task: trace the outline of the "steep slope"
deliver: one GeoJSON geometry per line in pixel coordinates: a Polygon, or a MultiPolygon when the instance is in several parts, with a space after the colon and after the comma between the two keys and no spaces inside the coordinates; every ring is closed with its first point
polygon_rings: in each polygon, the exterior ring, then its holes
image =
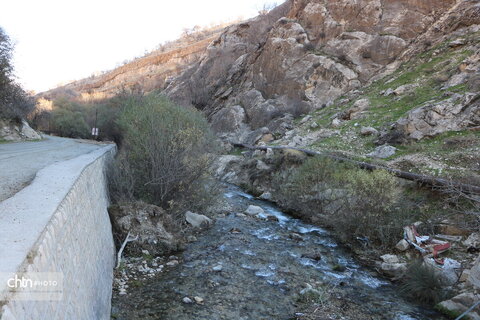
{"type": "Polygon", "coordinates": [[[232,128],[237,130],[235,138],[240,139],[245,138],[245,124],[252,130],[267,126],[272,133],[277,130],[279,120],[286,112],[296,116],[313,109],[319,109],[332,104],[334,100],[342,94],[361,87],[374,77],[387,70],[393,70],[417,52],[423,51],[425,45],[417,39],[427,33],[434,36],[433,41],[439,38],[442,33],[448,33],[466,25],[478,23],[478,3],[470,1],[375,1],[327,1],[319,0],[301,1],[297,0],[286,2],[268,14],[228,28],[209,48],[200,62],[171,83],[166,91],[174,99],[184,104],[190,103],[203,110],[210,116],[214,127],[217,131],[231,133],[232,128]],[[434,24],[438,21],[446,21],[439,31],[434,24]],[[471,18],[466,18],[464,12],[471,18]]]}
{"type": "MultiPolygon", "coordinates": [[[[111,96],[124,88],[140,88],[146,91],[165,88],[165,93],[181,105],[192,105],[205,112],[217,134],[225,140],[254,144],[260,141],[338,151],[362,157],[374,151],[376,145],[388,144],[430,143],[424,139],[455,131],[463,135],[479,126],[479,52],[478,25],[480,21],[480,2],[467,0],[424,1],[364,0],[289,0],[268,13],[208,34],[198,39],[186,42],[174,49],[149,55],[98,77],[81,80],[43,94],[48,100],[63,94],[86,98],[111,96]],[[309,113],[312,119],[299,122],[296,118],[309,113]]],[[[397,147],[409,155],[415,148],[397,147]]]]}
{"type": "Polygon", "coordinates": [[[184,35],[179,39],[152,52],[143,57],[134,60],[124,65],[97,76],[92,76],[88,78],[72,82],[66,85],[38,94],[38,97],[50,100],[60,97],[67,97],[85,100],[100,99],[111,97],[124,89],[140,89],[147,92],[157,89],[163,89],[171,77],[178,75],[193,63],[197,62],[205,51],[208,45],[221,34],[224,29],[223,25],[209,29],[201,30],[190,34],[184,35]]]}

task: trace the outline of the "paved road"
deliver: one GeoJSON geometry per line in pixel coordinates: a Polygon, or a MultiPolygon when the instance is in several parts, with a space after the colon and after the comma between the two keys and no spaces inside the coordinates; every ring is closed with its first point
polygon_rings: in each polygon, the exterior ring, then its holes
{"type": "Polygon", "coordinates": [[[55,137],[47,136],[45,140],[34,142],[22,142],[16,143],[0,144],[0,202],[10,197],[22,189],[32,181],[35,176],[36,172],[45,167],[56,162],[71,159],[82,154],[88,153],[94,150],[101,148],[103,144],[89,143],[85,141],[55,137]]]}

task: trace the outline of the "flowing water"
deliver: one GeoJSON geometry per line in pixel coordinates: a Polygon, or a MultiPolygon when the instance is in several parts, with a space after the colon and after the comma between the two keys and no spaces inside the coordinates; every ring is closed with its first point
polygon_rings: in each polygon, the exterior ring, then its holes
{"type": "Polygon", "coordinates": [[[345,308],[351,308],[354,316],[349,319],[393,319],[398,320],[419,319],[443,319],[436,314],[409,303],[402,299],[393,285],[357,263],[349,252],[336,243],[328,232],[321,228],[306,224],[283,213],[271,203],[257,200],[233,186],[228,186],[224,195],[234,209],[224,218],[217,219],[214,226],[201,235],[197,241],[188,245],[186,249],[180,256],[182,263],[166,270],[124,296],[115,296],[113,303],[116,319],[170,319],[187,320],[206,319],[210,320],[223,319],[243,320],[258,319],[294,319],[299,293],[307,284],[335,289],[335,299],[345,301],[345,308]],[[279,221],[265,221],[250,217],[235,216],[237,212],[243,212],[249,204],[260,206],[268,213],[277,217],[279,221]],[[181,299],[196,296],[203,298],[203,304],[185,304],[181,299]],[[306,258],[313,252],[321,257],[306,258]]]}

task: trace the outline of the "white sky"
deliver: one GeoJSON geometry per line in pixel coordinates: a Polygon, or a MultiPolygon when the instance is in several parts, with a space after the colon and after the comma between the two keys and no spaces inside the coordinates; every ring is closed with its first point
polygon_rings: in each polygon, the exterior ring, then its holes
{"type": "Polygon", "coordinates": [[[98,0],[1,0],[0,25],[15,43],[14,61],[15,71],[19,82],[28,90],[43,91],[54,87],[63,82],[89,77],[93,72],[111,69],[125,60],[133,58],[153,49],[162,42],[178,38],[184,28],[190,28],[196,25],[202,26],[232,20],[241,16],[245,18],[255,16],[264,3],[273,3],[265,0],[98,0]]]}

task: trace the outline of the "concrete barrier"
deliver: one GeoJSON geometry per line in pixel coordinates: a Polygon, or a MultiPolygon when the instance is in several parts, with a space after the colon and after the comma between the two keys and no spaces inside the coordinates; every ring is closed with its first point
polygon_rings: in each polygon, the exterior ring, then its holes
{"type": "Polygon", "coordinates": [[[110,319],[111,296],[115,250],[107,209],[109,202],[105,171],[108,162],[115,152],[115,146],[111,145],[67,161],[57,163],[40,170],[32,183],[15,195],[0,204],[0,320],[25,320],[76,319],[81,320],[110,319]],[[54,276],[57,290],[45,287],[10,288],[13,278],[27,276],[40,275],[40,280],[44,272],[54,276]]]}

